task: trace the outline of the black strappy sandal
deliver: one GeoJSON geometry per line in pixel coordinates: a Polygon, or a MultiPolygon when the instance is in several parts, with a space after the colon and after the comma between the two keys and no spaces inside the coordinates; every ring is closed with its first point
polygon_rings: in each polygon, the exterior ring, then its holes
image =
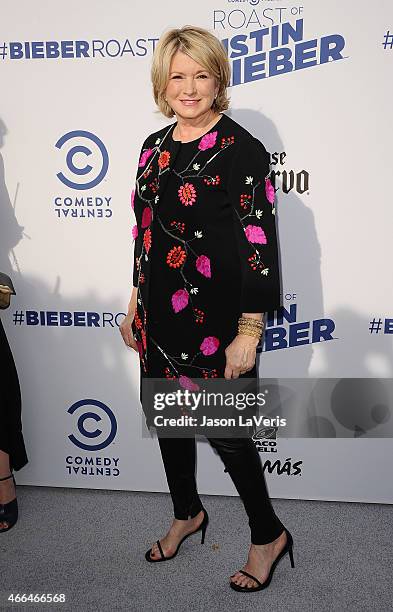
{"type": "Polygon", "coordinates": [[[259,591],[266,588],[270,583],[275,569],[278,563],[285,554],[289,553],[290,560],[292,569],[294,568],[293,549],[293,540],[292,536],[288,530],[284,527],[287,537],[287,541],[284,547],[275,560],[272,565],[268,576],[266,580],[262,583],[254,576],[244,570],[237,570],[241,573],[250,578],[256,582],[258,586],[254,587],[250,587],[242,586],[238,585],[232,581],[230,581],[231,588],[239,592],[254,592],[259,591]]]}
{"type": "Polygon", "coordinates": [[[166,561],[172,559],[176,556],[181,545],[185,539],[201,530],[202,534],[201,539],[201,544],[203,544],[205,539],[205,535],[209,519],[207,511],[203,507],[204,517],[202,522],[200,526],[195,530],[190,533],[185,535],[181,540],[178,545],[174,554],[169,557],[165,557],[159,540],[157,540],[157,544],[160,552],[161,558],[154,559],[150,556],[152,549],[148,550],[145,555],[146,560],[150,562],[159,562],[166,561]]]}
{"type": "MultiPolygon", "coordinates": [[[[18,520],[18,508],[17,499],[16,496],[13,500],[5,504],[0,504],[0,522],[4,522],[8,523],[8,527],[0,529],[0,533],[5,532],[12,528],[18,520]]],[[[0,479],[1,482],[13,477],[14,484],[16,488],[16,485],[13,473],[8,476],[0,479]]]]}

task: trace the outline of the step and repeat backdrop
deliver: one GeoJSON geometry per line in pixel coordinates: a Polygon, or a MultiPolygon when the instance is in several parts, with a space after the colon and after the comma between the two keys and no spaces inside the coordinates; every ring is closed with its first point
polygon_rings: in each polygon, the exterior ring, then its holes
{"type": "MultiPolygon", "coordinates": [[[[393,8],[390,0],[371,3],[364,0],[305,0],[301,3],[278,0],[171,2],[146,1],[24,2],[3,1],[0,40],[1,105],[0,116],[0,270],[12,277],[17,294],[1,316],[15,357],[22,390],[24,435],[30,463],[17,474],[20,484],[146,491],[168,491],[156,438],[146,430],[139,400],[139,365],[137,353],[125,347],[118,327],[126,311],[132,287],[134,217],[131,202],[140,148],[147,135],[173,122],[156,113],[150,81],[151,58],[160,35],[170,28],[191,24],[209,28],[226,46],[232,69],[230,116],[261,140],[270,152],[277,188],[277,215],[284,293],[284,313],[269,317],[266,342],[258,355],[259,374],[274,392],[274,410],[284,410],[292,427],[261,427],[254,436],[272,497],[393,503],[392,459],[393,285],[391,278],[393,209],[391,191],[393,125],[391,120],[393,53],[393,8]]],[[[237,495],[231,481],[206,439],[198,439],[198,480],[200,493],[237,495]]]]}

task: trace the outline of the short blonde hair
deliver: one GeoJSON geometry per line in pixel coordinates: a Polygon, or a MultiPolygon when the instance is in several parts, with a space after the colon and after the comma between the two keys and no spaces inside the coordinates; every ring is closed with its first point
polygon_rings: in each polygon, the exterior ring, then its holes
{"type": "Polygon", "coordinates": [[[168,83],[170,67],[173,56],[178,50],[186,54],[214,76],[219,87],[217,95],[212,104],[212,109],[219,113],[229,108],[229,99],[226,90],[230,82],[230,65],[225,48],[219,39],[208,30],[190,25],[186,25],[179,29],[171,29],[160,37],[154,52],[151,70],[151,79],[153,87],[153,97],[159,109],[154,112],[160,112],[166,117],[171,118],[176,114],[165,100],[165,91],[168,83]]]}

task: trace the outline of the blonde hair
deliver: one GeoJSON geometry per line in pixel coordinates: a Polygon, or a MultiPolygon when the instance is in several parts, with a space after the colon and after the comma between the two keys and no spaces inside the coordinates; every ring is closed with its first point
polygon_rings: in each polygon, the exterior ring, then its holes
{"type": "Polygon", "coordinates": [[[160,37],[154,52],[151,70],[151,79],[153,87],[153,97],[159,109],[154,112],[160,112],[166,117],[171,118],[176,114],[165,100],[165,91],[168,83],[170,67],[173,56],[178,50],[186,54],[214,76],[219,87],[218,91],[211,108],[219,113],[229,108],[229,99],[226,91],[230,81],[230,66],[225,48],[219,39],[208,30],[190,25],[186,25],[179,29],[171,29],[160,37]]]}

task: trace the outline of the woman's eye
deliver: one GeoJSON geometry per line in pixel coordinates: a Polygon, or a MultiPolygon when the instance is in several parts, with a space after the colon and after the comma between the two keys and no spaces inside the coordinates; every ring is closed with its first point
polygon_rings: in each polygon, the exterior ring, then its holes
{"type": "MultiPolygon", "coordinates": [[[[198,78],[204,78],[204,79],[208,78],[208,75],[204,74],[200,75],[198,75],[198,78]]],[[[182,77],[179,75],[175,75],[171,77],[173,78],[171,79],[178,79],[182,77]]]]}

